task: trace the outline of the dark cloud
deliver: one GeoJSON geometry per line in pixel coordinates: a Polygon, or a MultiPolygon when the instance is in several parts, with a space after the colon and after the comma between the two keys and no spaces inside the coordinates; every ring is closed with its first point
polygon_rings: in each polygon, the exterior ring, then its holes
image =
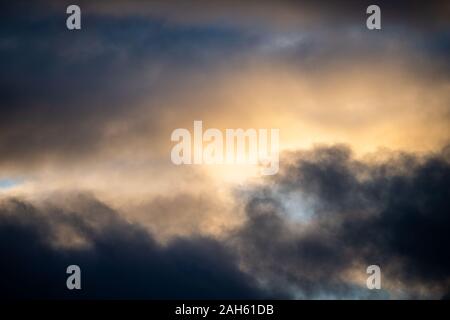
{"type": "MultiPolygon", "coordinates": [[[[448,20],[440,18],[449,9],[445,2],[388,1],[379,3],[383,8],[384,29],[382,33],[370,32],[365,29],[365,2],[349,1],[329,1],[319,4],[315,1],[252,1],[248,2],[172,1],[145,3],[141,1],[80,1],[83,11],[83,29],[79,32],[71,32],[65,29],[65,9],[69,2],[61,1],[34,1],[1,2],[2,24],[0,31],[0,164],[31,166],[35,162],[42,162],[56,159],[67,163],[94,157],[109,147],[136,140],[145,133],[149,141],[161,131],[161,119],[169,108],[163,102],[175,92],[192,89],[187,84],[200,74],[209,75],[218,67],[242,69],[251,60],[262,59],[270,64],[276,61],[288,63],[291,69],[323,70],[338,61],[375,63],[379,61],[387,61],[395,55],[397,46],[404,48],[396,61],[405,59],[401,53],[417,55],[414,65],[428,67],[431,60],[434,67],[427,71],[433,76],[439,73],[448,74],[448,29],[439,27],[431,32],[429,26],[440,26],[448,20]],[[261,48],[276,46],[281,43],[290,45],[267,55],[261,48]],[[285,23],[292,24],[286,33],[272,26],[285,23]],[[143,117],[146,121],[145,125],[135,124],[143,117]],[[417,32],[417,26],[426,33],[417,32]],[[234,58],[240,61],[234,66],[234,58]],[[144,103],[145,110],[138,109],[144,103]]],[[[170,105],[171,112],[192,114],[182,102],[170,105]]],[[[213,78],[204,89],[209,92],[215,89],[213,78]]]]}
{"type": "Polygon", "coordinates": [[[128,223],[103,203],[84,195],[61,200],[62,206],[54,202],[34,204],[16,199],[2,201],[0,213],[0,255],[3,262],[0,266],[2,295],[11,298],[39,297],[44,298],[258,298],[266,297],[325,298],[444,298],[448,296],[450,273],[450,257],[447,249],[450,244],[450,211],[448,206],[450,174],[450,160],[448,148],[439,153],[425,156],[399,153],[378,153],[364,160],[357,160],[347,146],[334,146],[293,153],[285,156],[282,172],[263,185],[246,191],[246,222],[220,241],[192,235],[170,241],[167,246],[161,246],[141,225],[128,223]],[[65,268],[71,264],[79,264],[83,271],[83,289],[80,293],[65,290],[65,268]],[[368,290],[365,286],[366,266],[378,264],[382,270],[382,290],[368,290]]]}
{"type": "Polygon", "coordinates": [[[79,32],[69,32],[65,26],[65,6],[61,3],[53,9],[46,4],[17,2],[3,5],[2,27],[0,31],[0,102],[0,163],[18,165],[24,162],[29,166],[36,162],[61,159],[66,162],[78,162],[85,158],[94,157],[107,148],[133,139],[133,132],[139,131],[141,137],[144,131],[149,142],[155,135],[147,133],[159,130],[160,118],[165,111],[163,101],[195,72],[213,67],[219,61],[247,46],[250,38],[229,28],[212,26],[207,28],[167,25],[163,19],[157,17],[148,19],[135,14],[127,16],[104,16],[93,13],[88,10],[83,11],[83,29],[79,32]],[[147,119],[144,129],[135,124],[143,118],[147,119]],[[144,104],[145,110],[138,109],[144,104]]]}
{"type": "MultiPolygon", "coordinates": [[[[181,23],[236,23],[249,26],[253,25],[269,27],[289,27],[308,26],[320,24],[329,26],[359,24],[365,20],[365,10],[369,5],[376,4],[382,8],[387,22],[393,22],[411,26],[415,28],[424,28],[441,27],[449,24],[447,18],[450,9],[447,2],[442,0],[434,0],[425,2],[418,0],[398,0],[394,1],[380,0],[375,3],[369,0],[351,0],[343,2],[336,0],[317,1],[311,0],[252,0],[243,2],[237,0],[212,2],[207,0],[191,1],[176,0],[144,2],[137,0],[130,0],[98,1],[94,2],[80,0],[79,4],[100,13],[120,15],[125,14],[137,14],[151,16],[161,16],[167,19],[181,23]]],[[[46,1],[50,3],[55,3],[54,7],[67,5],[70,1],[65,2],[59,1],[46,1]]]]}
{"type": "Polygon", "coordinates": [[[321,147],[311,151],[293,154],[285,160],[292,163],[269,185],[256,189],[249,199],[247,206],[248,222],[234,237],[233,242],[240,251],[247,270],[256,276],[267,280],[268,286],[285,286],[301,297],[360,297],[367,298],[386,297],[389,291],[371,292],[365,290],[365,282],[352,284],[344,275],[356,267],[365,274],[365,268],[372,264],[380,265],[387,284],[391,282],[401,284],[397,289],[404,290],[401,294],[390,292],[390,297],[438,297],[448,290],[450,278],[450,257],[448,249],[450,242],[450,210],[448,202],[450,195],[450,160],[447,147],[442,153],[422,158],[408,154],[385,155],[385,160],[371,161],[356,160],[346,146],[321,147]],[[292,199],[296,200],[296,207],[288,206],[292,199]],[[312,216],[304,217],[307,211],[312,212],[312,216]]]}
{"type": "Polygon", "coordinates": [[[138,298],[160,299],[167,298],[209,298],[262,298],[267,296],[257,289],[253,279],[239,271],[234,256],[217,241],[205,238],[196,238],[175,240],[166,247],[158,245],[147,232],[139,226],[130,224],[121,219],[116,213],[103,204],[89,197],[83,196],[75,199],[76,206],[84,213],[49,205],[40,208],[16,199],[3,202],[0,211],[0,254],[1,258],[0,271],[1,275],[0,284],[2,298],[14,299],[19,298],[121,298],[125,299],[138,298]],[[70,291],[66,289],[66,267],[72,264],[80,265],[82,272],[82,291],[70,291]],[[70,229],[72,234],[87,240],[87,246],[75,247],[67,247],[67,237],[62,247],[58,243],[61,229],[66,235],[70,229]]]}

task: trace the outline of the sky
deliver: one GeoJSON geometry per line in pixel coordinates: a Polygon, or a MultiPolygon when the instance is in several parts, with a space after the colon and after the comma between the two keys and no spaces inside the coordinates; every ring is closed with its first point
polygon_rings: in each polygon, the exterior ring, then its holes
{"type": "Polygon", "coordinates": [[[366,9],[373,1],[257,1],[77,1],[82,13],[81,30],[66,29],[66,8],[74,1],[24,1],[0,2],[0,275],[0,294],[3,298],[134,299],[241,299],[441,299],[450,297],[450,99],[450,4],[446,1],[376,1],[381,10],[382,30],[368,30],[366,9]],[[195,120],[202,120],[205,128],[276,128],[280,130],[280,170],[276,175],[262,176],[249,165],[174,165],[171,160],[171,133],[178,128],[192,129],[195,120]],[[66,289],[66,266],[78,264],[82,271],[82,291],[66,289]],[[368,291],[366,267],[375,264],[382,269],[382,289],[368,291]]]}

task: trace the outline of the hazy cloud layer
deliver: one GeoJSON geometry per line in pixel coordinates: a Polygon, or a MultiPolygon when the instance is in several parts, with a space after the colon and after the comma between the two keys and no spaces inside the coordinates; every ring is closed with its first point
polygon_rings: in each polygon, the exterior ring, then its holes
{"type": "MultiPolygon", "coordinates": [[[[268,118],[275,119],[271,126],[283,126],[289,135],[298,136],[289,130],[292,125],[273,110],[275,105],[290,119],[294,116],[312,136],[324,136],[321,121],[331,117],[337,129],[332,133],[344,141],[355,135],[346,119],[365,124],[363,115],[378,110],[379,115],[400,114],[402,130],[423,137],[422,124],[430,118],[435,124],[432,141],[446,139],[443,127],[449,123],[448,96],[448,50],[449,36],[446,21],[438,18],[448,10],[448,5],[438,1],[426,2],[418,11],[416,2],[406,1],[382,3],[385,30],[379,33],[366,30],[364,5],[351,2],[342,3],[333,1],[319,5],[314,2],[251,2],[244,4],[229,2],[170,2],[112,1],[80,2],[83,9],[83,29],[79,32],[70,32],[64,27],[66,2],[48,1],[32,3],[19,1],[2,5],[2,27],[0,31],[0,99],[0,166],[27,169],[44,164],[82,165],[85,160],[95,161],[136,154],[154,160],[167,155],[167,137],[175,127],[191,125],[194,119],[203,119],[215,126],[268,126],[268,118]],[[272,27],[286,20],[299,21],[286,29],[272,27]],[[305,15],[313,21],[305,28],[296,15],[305,15]],[[264,16],[252,24],[251,16],[264,16]],[[387,100],[391,100],[388,110],[382,109],[387,100]],[[352,101],[348,101],[345,92],[352,93],[352,101]],[[183,24],[176,20],[191,16],[183,24]],[[343,22],[336,27],[333,17],[343,22]],[[240,20],[250,22],[241,26],[240,20]]],[[[376,132],[387,131],[386,137],[392,136],[389,119],[373,123],[376,132]]],[[[406,138],[396,136],[385,142],[394,146],[406,138]]]]}

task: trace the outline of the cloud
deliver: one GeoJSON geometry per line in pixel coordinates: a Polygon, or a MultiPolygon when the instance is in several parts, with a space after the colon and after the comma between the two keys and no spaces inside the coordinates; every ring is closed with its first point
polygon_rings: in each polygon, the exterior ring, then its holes
{"type": "MultiPolygon", "coordinates": [[[[0,66],[3,71],[0,77],[0,127],[0,166],[28,168],[49,163],[80,164],[98,156],[108,157],[117,154],[125,143],[130,147],[151,143],[153,150],[157,149],[162,133],[161,127],[167,124],[162,120],[166,112],[167,98],[180,90],[181,85],[191,79],[198,68],[213,68],[217,60],[225,57],[232,52],[245,47],[248,37],[228,28],[215,27],[205,28],[194,27],[186,28],[166,24],[160,19],[147,19],[134,15],[123,17],[89,15],[83,16],[84,29],[78,33],[70,33],[65,27],[65,6],[57,6],[59,10],[53,10],[43,3],[41,7],[37,4],[19,3],[1,6],[9,13],[3,20],[4,26],[0,31],[0,66]]],[[[178,100],[175,109],[183,109],[178,100]]]]}
{"type": "Polygon", "coordinates": [[[440,1],[381,1],[383,28],[380,33],[365,30],[365,2],[343,1],[213,1],[79,1],[83,13],[82,32],[69,32],[65,27],[66,1],[14,2],[0,4],[3,14],[0,32],[0,190],[4,199],[15,193],[17,200],[1,204],[2,251],[14,264],[1,266],[8,276],[1,285],[17,296],[25,294],[47,297],[76,297],[64,291],[65,266],[78,259],[86,268],[88,283],[94,283],[83,297],[171,297],[179,291],[181,297],[216,297],[208,281],[215,284],[221,297],[257,297],[270,293],[293,297],[441,297],[448,283],[447,226],[446,205],[448,168],[448,151],[422,157],[413,152],[434,152],[449,141],[448,4],[440,1]],[[170,161],[170,133],[177,128],[190,128],[200,118],[206,126],[218,128],[281,128],[281,148],[294,150],[318,143],[344,142],[350,145],[293,153],[283,158],[280,176],[264,181],[260,187],[250,187],[245,180],[251,170],[215,167],[174,167],[170,161]],[[385,292],[368,292],[364,287],[366,265],[380,262],[385,278],[385,292]],[[185,276],[216,269],[225,276],[223,283],[209,272],[198,287],[185,276]],[[379,146],[411,152],[403,154],[374,153],[373,158],[361,160],[358,156],[379,146]],[[92,192],[96,199],[58,198],[67,191],[92,192]],[[229,177],[241,183],[236,199],[230,198],[229,177]],[[122,277],[121,269],[128,275],[108,293],[103,289],[112,279],[122,277]],[[52,198],[52,203],[41,204],[44,198],[52,198]],[[218,256],[209,260],[210,250],[218,256]]]}
{"type": "MultiPolygon", "coordinates": [[[[5,15],[0,33],[0,101],[0,166],[13,170],[31,170],[44,165],[79,166],[144,152],[152,161],[167,154],[167,137],[175,127],[190,125],[194,119],[223,119],[222,125],[229,127],[240,125],[255,126],[267,125],[260,117],[277,120],[281,116],[307,122],[312,117],[312,123],[293,124],[311,131],[313,136],[322,136],[322,130],[315,132],[322,122],[336,119],[357,122],[367,126],[362,115],[371,114],[365,109],[382,110],[378,115],[388,114],[382,107],[408,112],[410,106],[423,108],[421,98],[429,107],[425,110],[414,111],[417,117],[400,115],[409,122],[401,123],[403,130],[421,128],[423,115],[431,116],[436,124],[434,141],[440,139],[448,123],[448,82],[439,77],[447,78],[448,36],[447,32],[424,30],[426,36],[414,31],[412,23],[406,29],[393,27],[378,33],[370,33],[360,20],[365,16],[358,3],[346,4],[333,1],[320,6],[313,2],[251,2],[244,4],[236,2],[164,2],[121,1],[81,2],[84,28],[79,32],[69,32],[65,27],[65,1],[44,1],[31,4],[20,1],[1,5],[5,15]],[[272,26],[286,20],[301,24],[281,30],[272,26]],[[307,29],[298,15],[312,17],[313,21],[307,29]],[[345,27],[334,28],[332,17],[339,17],[345,27]],[[358,16],[356,29],[353,18],[358,16]],[[282,113],[272,111],[282,107],[282,113]],[[329,112],[331,108],[342,116],[329,112]],[[177,22],[187,16],[184,23],[177,22]]],[[[413,14],[416,3],[386,4],[386,13],[413,14]]],[[[438,23],[440,19],[429,19],[429,12],[442,13],[445,5],[432,1],[423,5],[424,20],[438,23]]],[[[404,20],[386,20],[388,25],[397,26],[404,20]]],[[[382,129],[390,137],[391,127],[382,129]]],[[[393,137],[396,142],[405,138],[393,137]]],[[[343,126],[351,128],[346,121],[343,126]]]]}
{"type": "Polygon", "coordinates": [[[142,201],[138,204],[134,206],[129,204],[125,211],[126,216],[151,230],[153,235],[160,241],[166,241],[176,237],[189,237],[199,235],[211,236],[219,239],[224,237],[231,230],[242,223],[243,215],[240,209],[235,207],[233,198],[220,195],[213,196],[202,193],[198,194],[177,193],[172,195],[154,197],[147,201],[142,201]]]}
{"type": "Polygon", "coordinates": [[[286,160],[292,164],[285,167],[283,173],[266,185],[257,188],[246,198],[248,222],[232,237],[233,244],[240,252],[245,270],[266,282],[267,287],[287,287],[296,296],[306,298],[439,298],[447,292],[450,284],[450,257],[447,248],[450,244],[450,212],[448,202],[450,186],[450,160],[448,148],[437,154],[421,157],[410,154],[378,154],[371,160],[358,160],[353,157],[349,148],[345,146],[319,147],[313,150],[291,154],[286,160]],[[366,267],[373,264],[380,265],[383,273],[383,291],[371,292],[365,289],[366,267]],[[296,199],[297,206],[288,206],[291,199],[296,199]],[[310,212],[306,220],[304,212],[310,212]]]}
{"type": "Polygon", "coordinates": [[[187,195],[170,198],[157,198],[138,209],[147,211],[148,219],[131,222],[106,204],[86,195],[51,196],[46,202],[4,198],[0,207],[0,249],[2,278],[0,284],[4,297],[77,298],[317,298],[379,299],[444,298],[450,285],[450,259],[447,248],[450,243],[448,206],[450,169],[449,149],[445,148],[439,153],[420,155],[382,151],[360,158],[353,155],[349,146],[335,145],[288,153],[282,158],[285,164],[280,174],[254,186],[244,184],[235,194],[235,203],[220,204],[187,195]],[[244,204],[245,218],[220,234],[202,231],[214,210],[223,210],[228,205],[237,208],[244,204]],[[83,290],[78,293],[65,290],[65,266],[78,263],[83,271],[83,290]],[[382,291],[366,289],[366,267],[373,264],[380,265],[382,272],[382,291]],[[154,239],[153,233],[165,239],[164,245],[154,239]],[[192,217],[192,224],[184,214],[186,209],[192,217]]]}
{"type": "MultiPolygon", "coordinates": [[[[367,0],[351,0],[344,3],[336,0],[330,0],[319,2],[311,0],[284,0],[280,1],[266,0],[259,1],[253,0],[244,2],[235,0],[210,2],[205,0],[187,2],[182,0],[142,2],[138,0],[118,1],[101,1],[93,2],[80,0],[79,4],[90,11],[99,14],[120,16],[134,14],[150,17],[161,17],[168,21],[183,24],[196,24],[227,23],[238,24],[245,27],[279,28],[283,29],[290,28],[306,27],[319,24],[333,26],[357,24],[364,20],[366,16],[365,9],[374,2],[367,0]]],[[[449,22],[445,18],[450,9],[446,1],[434,0],[424,3],[418,0],[410,1],[394,1],[381,0],[376,3],[383,9],[386,20],[419,28],[444,26],[449,22]]],[[[53,1],[45,1],[55,8],[67,6],[69,2],[53,1]]]]}
{"type": "Polygon", "coordinates": [[[197,237],[174,240],[165,247],[159,246],[141,226],[129,224],[104,204],[88,196],[74,196],[72,201],[80,211],[75,211],[48,204],[35,205],[16,199],[12,199],[2,202],[0,212],[0,252],[1,260],[0,269],[2,276],[0,280],[1,296],[8,299],[27,298],[72,298],[153,299],[176,298],[190,299],[205,298],[262,298],[268,296],[258,289],[254,280],[237,269],[234,255],[218,242],[212,239],[197,237]],[[65,286],[66,277],[65,270],[71,264],[80,265],[82,272],[82,291],[68,291],[65,286]]]}

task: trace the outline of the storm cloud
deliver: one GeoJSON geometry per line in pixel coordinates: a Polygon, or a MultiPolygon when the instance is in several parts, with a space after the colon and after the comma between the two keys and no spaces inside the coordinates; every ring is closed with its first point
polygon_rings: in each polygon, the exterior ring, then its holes
{"type": "Polygon", "coordinates": [[[450,242],[450,210],[448,202],[450,187],[450,156],[448,146],[440,153],[420,157],[412,154],[380,153],[368,160],[356,160],[347,146],[321,147],[308,151],[294,153],[289,156],[291,165],[285,167],[284,172],[270,183],[251,192],[247,197],[247,224],[236,233],[233,242],[240,251],[245,265],[251,273],[266,280],[268,285],[289,288],[294,295],[305,298],[345,297],[350,298],[438,298],[448,290],[450,283],[450,257],[448,249],[450,242]],[[384,291],[374,293],[364,290],[365,277],[357,278],[357,273],[364,275],[366,267],[373,264],[379,265],[383,271],[384,291]]]}
{"type": "Polygon", "coordinates": [[[56,299],[74,298],[79,299],[171,299],[258,298],[269,297],[266,293],[257,288],[255,281],[238,269],[235,256],[216,240],[198,237],[174,240],[168,245],[162,248],[142,227],[126,222],[104,204],[86,195],[74,196],[73,201],[81,212],[47,204],[39,208],[30,203],[14,199],[2,202],[0,212],[0,238],[1,274],[0,285],[2,298],[13,299],[23,298],[56,299]],[[73,264],[80,266],[82,274],[82,290],[69,291],[66,287],[66,268],[73,264]]]}
{"type": "MultiPolygon", "coordinates": [[[[35,204],[17,199],[3,200],[0,215],[2,294],[10,298],[38,297],[43,298],[275,298],[368,298],[372,299],[441,298],[448,292],[450,277],[450,257],[447,249],[450,244],[449,188],[450,162],[448,147],[439,153],[423,156],[402,153],[380,152],[362,160],[355,157],[347,146],[339,145],[286,154],[284,159],[290,163],[281,174],[262,185],[247,188],[236,194],[236,201],[245,203],[245,222],[229,231],[224,238],[200,237],[193,234],[174,238],[164,245],[154,240],[150,232],[139,224],[128,222],[105,204],[88,195],[72,195],[57,203],[51,201],[35,204]],[[79,264],[83,271],[83,290],[78,293],[65,290],[65,268],[71,264],[79,264]],[[382,290],[371,291],[365,287],[366,267],[373,264],[380,265],[382,272],[382,290]]],[[[157,216],[161,206],[152,206],[150,214],[157,216]]],[[[180,206],[173,211],[184,211],[180,206]]]]}

